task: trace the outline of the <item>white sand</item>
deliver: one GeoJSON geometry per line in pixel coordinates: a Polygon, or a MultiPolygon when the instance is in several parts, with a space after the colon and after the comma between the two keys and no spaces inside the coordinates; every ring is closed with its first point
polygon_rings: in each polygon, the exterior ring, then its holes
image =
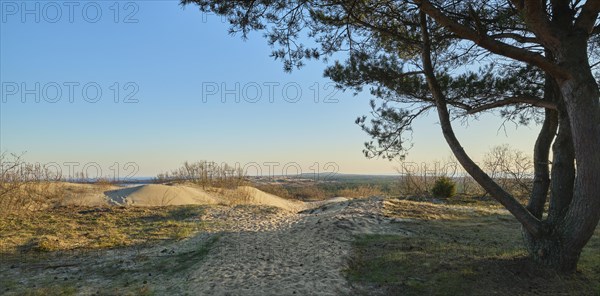
{"type": "MultiPolygon", "coordinates": [[[[210,253],[206,260],[185,277],[186,287],[182,292],[175,286],[166,285],[165,292],[201,295],[349,295],[353,294],[342,272],[346,266],[354,236],[361,233],[397,233],[398,226],[382,215],[382,198],[371,198],[338,202],[323,206],[311,214],[292,214],[280,218],[286,222],[273,229],[243,230],[227,233],[221,237],[210,253]]],[[[239,225],[251,225],[257,222],[247,221],[239,225]]]]}
{"type": "Polygon", "coordinates": [[[199,189],[181,185],[173,186],[151,184],[115,190],[104,192],[105,196],[108,197],[110,203],[121,205],[138,206],[157,206],[180,205],[203,204],[219,204],[219,199],[210,195],[206,192],[199,189]]]}

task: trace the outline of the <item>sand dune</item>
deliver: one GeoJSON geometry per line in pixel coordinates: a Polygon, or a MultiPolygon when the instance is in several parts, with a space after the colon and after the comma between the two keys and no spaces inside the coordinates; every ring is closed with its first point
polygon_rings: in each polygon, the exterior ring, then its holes
{"type": "Polygon", "coordinates": [[[67,205],[90,206],[108,206],[108,200],[105,195],[104,192],[121,188],[121,187],[110,185],[85,184],[62,182],[58,182],[53,184],[56,189],[61,188],[64,190],[64,195],[60,205],[67,205]]]}
{"type": "Polygon", "coordinates": [[[220,203],[219,199],[202,190],[186,186],[179,185],[175,186],[171,186],[156,184],[145,185],[108,191],[104,192],[110,203],[119,205],[142,206],[156,206],[179,205],[202,204],[216,204],[220,203]]]}
{"type": "Polygon", "coordinates": [[[248,186],[244,186],[237,189],[247,196],[246,203],[250,204],[259,205],[271,206],[280,208],[291,211],[297,212],[305,209],[307,205],[303,202],[299,201],[288,200],[272,194],[267,193],[255,188],[248,186]]]}
{"type": "Polygon", "coordinates": [[[113,186],[109,187],[75,184],[71,187],[78,189],[62,202],[66,205],[101,206],[113,205],[146,207],[176,205],[209,205],[220,204],[224,205],[245,204],[271,206],[294,212],[298,212],[321,206],[328,203],[345,201],[345,198],[334,198],[326,201],[310,202],[297,201],[285,199],[249,186],[241,186],[236,189],[204,188],[189,184],[185,185],[181,184],[174,185],[152,184],[125,188],[113,186]]]}

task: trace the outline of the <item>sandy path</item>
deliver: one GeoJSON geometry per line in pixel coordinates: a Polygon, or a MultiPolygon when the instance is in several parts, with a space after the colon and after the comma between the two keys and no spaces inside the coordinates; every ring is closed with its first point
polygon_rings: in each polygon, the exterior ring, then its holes
{"type": "Polygon", "coordinates": [[[223,235],[207,260],[189,276],[189,291],[204,295],[346,295],[351,293],[343,276],[342,271],[350,251],[353,234],[368,232],[378,232],[390,227],[389,221],[380,215],[382,204],[381,198],[348,202],[342,202],[326,206],[305,214],[296,214],[286,218],[290,223],[280,225],[277,229],[266,231],[261,230],[230,233],[223,235]]]}

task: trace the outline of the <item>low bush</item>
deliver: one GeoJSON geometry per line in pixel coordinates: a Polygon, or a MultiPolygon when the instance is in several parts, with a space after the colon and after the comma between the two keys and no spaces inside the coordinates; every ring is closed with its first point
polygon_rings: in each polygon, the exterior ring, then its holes
{"type": "Polygon", "coordinates": [[[454,181],[447,177],[439,177],[441,178],[437,179],[432,189],[431,188],[431,192],[434,197],[443,198],[448,198],[453,197],[456,193],[456,185],[454,181]]]}

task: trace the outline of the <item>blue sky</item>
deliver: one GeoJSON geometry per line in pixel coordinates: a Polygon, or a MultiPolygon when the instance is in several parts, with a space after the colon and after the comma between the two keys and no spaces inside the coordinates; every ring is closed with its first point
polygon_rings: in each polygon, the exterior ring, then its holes
{"type": "MultiPolygon", "coordinates": [[[[135,163],[137,177],[148,176],[177,167],[184,161],[210,160],[241,164],[256,163],[268,170],[267,162],[277,162],[276,173],[287,163],[297,163],[303,172],[313,172],[318,167],[323,172],[327,163],[335,163],[340,173],[394,173],[398,163],[384,160],[368,160],[362,154],[363,142],[370,138],[353,123],[356,117],[368,113],[370,95],[353,96],[351,92],[333,91],[322,73],[326,65],[318,60],[290,74],[283,72],[281,63],[268,56],[271,50],[259,33],[252,34],[247,42],[227,34],[228,25],[217,16],[201,14],[194,6],[182,8],[177,1],[97,2],[74,1],[71,8],[63,2],[41,1],[2,1],[2,18],[0,22],[0,79],[2,83],[2,102],[0,106],[0,150],[17,153],[25,152],[27,161],[45,163],[98,164],[104,175],[114,175],[114,163],[120,167],[119,175],[126,175],[126,163],[135,163]],[[328,94],[335,103],[322,102],[328,94]],[[224,94],[226,102],[220,102],[224,94]]],[[[501,121],[493,116],[485,116],[465,128],[454,124],[465,148],[477,161],[493,145],[505,143],[529,153],[536,136],[537,126],[516,128],[507,124],[508,137],[499,129],[501,121]]],[[[434,113],[415,122],[413,138],[414,146],[406,161],[422,162],[447,159],[450,153],[442,137],[434,113]]]]}

